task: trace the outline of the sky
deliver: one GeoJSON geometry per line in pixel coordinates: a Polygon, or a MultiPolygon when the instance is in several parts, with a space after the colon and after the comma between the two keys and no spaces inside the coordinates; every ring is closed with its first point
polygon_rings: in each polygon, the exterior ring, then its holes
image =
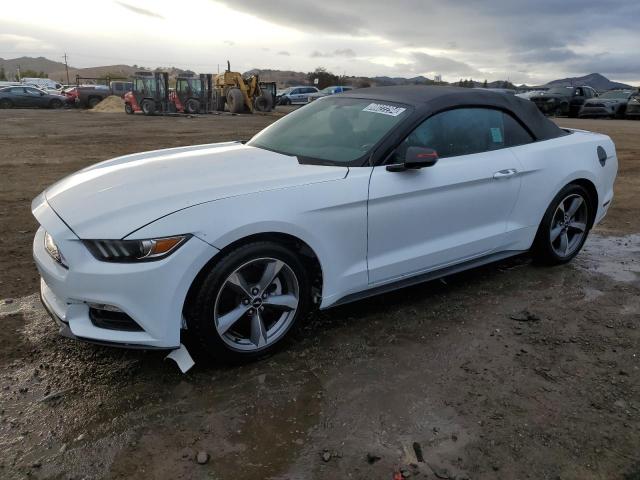
{"type": "Polygon", "coordinates": [[[41,56],[60,61],[65,51],[73,67],[125,64],[149,67],[174,66],[203,73],[216,73],[230,59],[233,70],[244,71],[252,68],[309,71],[321,66],[337,74],[372,76],[440,76],[448,82],[463,78],[498,80],[507,79],[515,83],[541,84],[553,79],[599,72],[613,80],[640,85],[640,1],[636,0],[439,0],[328,0],[309,2],[304,0],[66,0],[60,4],[38,0],[25,3],[10,1],[3,5],[0,17],[0,57],[41,56]]]}

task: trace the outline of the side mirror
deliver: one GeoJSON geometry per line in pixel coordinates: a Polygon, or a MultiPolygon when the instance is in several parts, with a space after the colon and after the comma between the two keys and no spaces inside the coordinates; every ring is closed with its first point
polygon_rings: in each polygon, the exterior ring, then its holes
{"type": "Polygon", "coordinates": [[[386,169],[392,172],[396,172],[419,169],[432,166],[436,164],[439,158],[437,153],[434,149],[421,147],[412,146],[407,149],[403,163],[388,165],[386,169]]]}

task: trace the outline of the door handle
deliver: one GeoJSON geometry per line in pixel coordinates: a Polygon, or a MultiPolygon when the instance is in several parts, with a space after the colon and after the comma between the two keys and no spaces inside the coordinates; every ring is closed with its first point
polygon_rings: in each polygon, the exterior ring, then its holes
{"type": "Polygon", "coordinates": [[[516,169],[512,168],[508,169],[506,169],[498,171],[499,172],[494,173],[493,178],[496,179],[507,178],[515,175],[518,173],[516,169]]]}

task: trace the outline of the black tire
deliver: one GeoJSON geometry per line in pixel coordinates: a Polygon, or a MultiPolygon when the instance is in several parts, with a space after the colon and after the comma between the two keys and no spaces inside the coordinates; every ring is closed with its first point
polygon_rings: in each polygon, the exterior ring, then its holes
{"type": "Polygon", "coordinates": [[[59,109],[63,107],[64,105],[62,101],[58,99],[52,99],[49,104],[49,108],[54,109],[59,109]]]}
{"type": "Polygon", "coordinates": [[[200,110],[200,103],[198,100],[194,99],[189,99],[186,103],[185,108],[185,112],[191,114],[197,114],[200,110]]]}
{"type": "Polygon", "coordinates": [[[569,104],[567,103],[561,103],[556,110],[555,115],[556,116],[568,116],[569,114],[569,104]]]}
{"type": "Polygon", "coordinates": [[[13,103],[11,100],[4,98],[5,99],[0,99],[0,109],[6,109],[13,108],[13,103]]]}
{"type": "MultiPolygon", "coordinates": [[[[209,360],[236,363],[250,361],[272,353],[282,346],[289,333],[295,328],[306,315],[311,303],[311,286],[308,273],[300,259],[291,251],[280,244],[269,241],[259,241],[241,246],[231,251],[215,262],[206,274],[191,297],[190,304],[185,306],[185,314],[187,325],[187,338],[198,355],[209,360]],[[216,327],[215,313],[216,305],[220,293],[230,275],[247,263],[265,258],[276,259],[287,265],[296,278],[298,289],[298,304],[286,329],[278,333],[273,342],[250,351],[234,348],[228,338],[223,339],[216,327]]],[[[253,317],[240,317],[239,322],[251,322],[253,317]]]]}
{"type": "Polygon", "coordinates": [[[291,100],[287,97],[282,97],[279,103],[279,105],[285,105],[283,106],[289,105],[291,104],[291,100]]]}
{"type": "Polygon", "coordinates": [[[144,115],[150,116],[155,114],[156,112],[156,105],[154,101],[149,99],[146,99],[142,101],[141,105],[141,109],[144,115]]]}
{"type": "Polygon", "coordinates": [[[245,109],[244,94],[237,88],[231,88],[227,94],[227,103],[229,107],[229,111],[232,113],[242,113],[245,109]]]}
{"type": "Polygon", "coordinates": [[[130,115],[134,114],[134,110],[131,104],[129,103],[125,103],[125,113],[130,115]]]}
{"type": "Polygon", "coordinates": [[[92,109],[96,107],[102,100],[101,98],[93,97],[88,100],[88,107],[92,109]]]}
{"type": "Polygon", "coordinates": [[[268,112],[272,110],[273,106],[273,102],[271,94],[268,92],[264,92],[263,94],[255,98],[254,103],[254,107],[256,111],[263,112],[268,112]]]}
{"type": "Polygon", "coordinates": [[[554,198],[546,211],[540,224],[531,250],[534,260],[538,263],[548,265],[557,265],[566,263],[572,260],[580,251],[585,242],[592,224],[595,213],[595,202],[587,190],[581,186],[576,184],[569,184],[562,189],[554,198]],[[554,219],[560,205],[564,200],[574,196],[581,197],[586,209],[585,217],[580,219],[580,223],[584,223],[584,234],[576,242],[569,253],[565,255],[559,254],[554,246],[554,241],[552,241],[552,231],[558,228],[559,226],[554,219]]]}

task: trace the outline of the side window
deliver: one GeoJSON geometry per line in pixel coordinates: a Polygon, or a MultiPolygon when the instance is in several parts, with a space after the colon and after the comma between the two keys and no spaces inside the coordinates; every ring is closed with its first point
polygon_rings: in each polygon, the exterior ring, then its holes
{"type": "Polygon", "coordinates": [[[294,89],[288,94],[291,95],[296,95],[300,93],[300,89],[294,89]]]}
{"type": "Polygon", "coordinates": [[[490,151],[530,143],[534,141],[533,137],[510,115],[498,110],[482,108],[460,108],[443,112],[430,117],[417,127],[401,144],[396,150],[393,161],[397,163],[402,162],[408,148],[414,146],[429,148],[436,150],[440,158],[459,156],[490,151]]]}

